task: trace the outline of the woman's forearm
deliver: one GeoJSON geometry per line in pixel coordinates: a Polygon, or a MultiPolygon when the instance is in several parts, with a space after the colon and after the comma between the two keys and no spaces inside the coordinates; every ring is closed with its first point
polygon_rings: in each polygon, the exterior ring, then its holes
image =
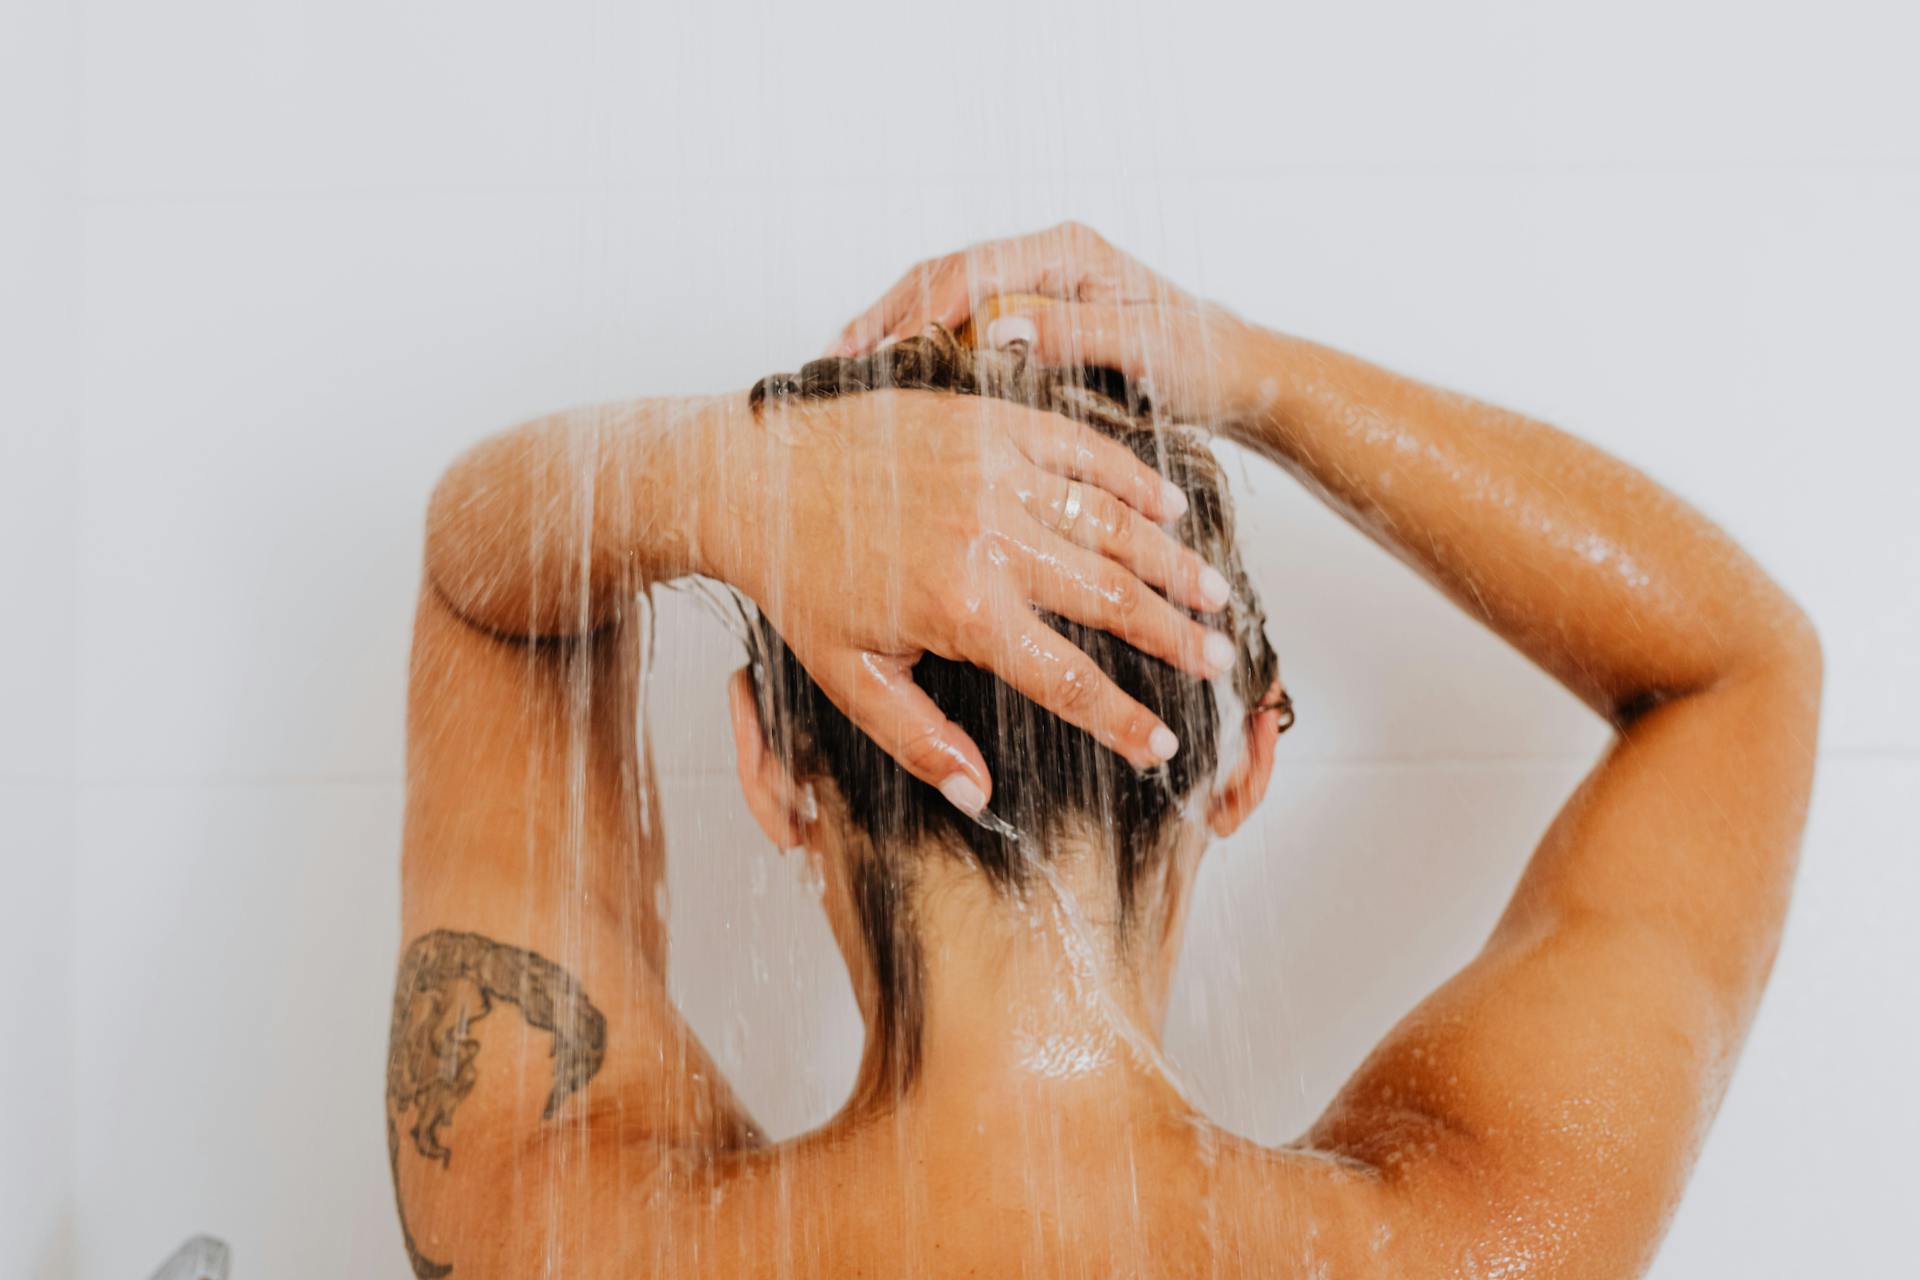
{"type": "Polygon", "coordinates": [[[507,636],[560,636],[584,633],[612,622],[627,600],[650,583],[709,569],[699,533],[700,493],[725,454],[724,433],[746,408],[743,395],[690,400],[644,400],[566,411],[509,430],[480,443],[451,466],[434,492],[428,513],[425,557],[427,578],[454,610],[471,623],[507,636]]]}
{"type": "Polygon", "coordinates": [[[1806,645],[1810,633],[1802,613],[1759,566],[1710,521],[1646,476],[1589,444],[1519,415],[1413,381],[1330,349],[1279,335],[1261,335],[1262,409],[1237,435],[1296,475],[1602,714],[1619,724],[1658,702],[1709,687],[1745,665],[1763,663],[1806,645]]]}

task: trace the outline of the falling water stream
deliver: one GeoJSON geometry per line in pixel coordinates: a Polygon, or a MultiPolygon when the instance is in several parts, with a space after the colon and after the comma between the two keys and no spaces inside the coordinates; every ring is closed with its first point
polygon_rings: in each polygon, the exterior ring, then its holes
{"type": "MultiPolygon", "coordinates": [[[[525,901],[483,912],[504,941],[442,929],[410,944],[395,1010],[388,1139],[415,1276],[462,1275],[466,1232],[550,1275],[957,1276],[1396,1275],[1397,1260],[1443,1257],[1382,1207],[1381,1188],[1458,1159],[1444,1098],[1461,1091],[1457,1010],[1426,1005],[1391,1030],[1393,1069],[1359,1073],[1367,1123],[1330,1141],[1282,1145],[1331,1093],[1333,1071],[1308,1075],[1287,1001],[1295,974],[1266,974],[1261,1008],[1234,1008],[1250,987],[1230,949],[1273,916],[1209,889],[1219,847],[1258,804],[1277,734],[1294,723],[1268,616],[1240,553],[1261,522],[1235,517],[1261,499],[1226,436],[1223,350],[1248,330],[1161,280],[1079,269],[1090,239],[1061,227],[1040,280],[994,246],[963,258],[968,305],[868,350],[741,354],[731,390],[683,400],[626,399],[544,420],[508,486],[524,484],[525,522],[466,528],[502,580],[466,582],[459,599],[509,598],[524,616],[464,619],[520,640],[521,702],[477,726],[428,708],[428,748],[511,725],[518,772],[491,777],[480,809],[525,831],[494,871],[525,888],[525,901]],[[1152,520],[1221,582],[1213,607],[1171,582],[1149,601],[1191,629],[1184,657],[1163,662],[1041,600],[1050,589],[1117,608],[1126,586],[1088,569],[1068,537],[1093,485],[1089,440],[1147,468],[1180,499],[1152,520]],[[911,680],[978,741],[994,778],[979,811],[901,773],[849,720],[849,694],[911,680]],[[1158,718],[1146,761],[1032,706],[1007,673],[1033,669],[1049,691],[1083,694],[1087,678],[1048,644],[1049,624],[1086,650],[1158,718]],[[1135,306],[1144,369],[1038,353],[1040,307],[1118,305],[1135,306]],[[1083,427],[1058,493],[1014,470],[986,468],[1016,412],[1083,427]],[[531,1141],[484,1147],[452,1115],[512,1042],[531,1141]],[[819,638],[846,617],[876,620],[852,661],[819,638]],[[1200,979],[1173,980],[1188,936],[1217,948],[1200,979]],[[922,557],[944,537],[965,557],[922,557]],[[458,1189],[479,1168],[487,1196],[458,1189]]],[[[1714,631],[1609,504],[1675,522],[1672,560],[1758,574],[1644,478],[1505,412],[1402,383],[1348,401],[1335,383],[1366,377],[1301,343],[1288,376],[1344,462],[1254,445],[1580,694],[1616,670],[1629,693],[1665,696],[1664,669],[1635,669],[1607,628],[1665,628],[1677,652],[1714,631]],[[1540,578],[1606,620],[1542,626],[1540,578]]],[[[1563,1100],[1544,1126],[1579,1152],[1538,1175],[1445,1249],[1446,1275],[1495,1280],[1547,1274],[1578,1251],[1635,1149],[1612,1080],[1563,1100]]],[[[1375,949],[1404,968],[1340,1030],[1344,1073],[1390,1028],[1369,1021],[1469,958],[1449,945],[1495,924],[1499,896],[1443,907],[1439,879],[1418,879],[1375,949]]],[[[1723,1089],[1738,1037],[1689,1037],[1695,1111],[1672,1123],[1690,1160],[1723,1089]]],[[[612,287],[588,289],[596,371],[619,367],[612,287]]],[[[417,646],[414,698],[438,673],[503,661],[417,646]]],[[[1149,199],[1162,187],[1151,154],[1128,182],[1149,199]]],[[[1370,927],[1333,896],[1328,929],[1370,927]]],[[[1234,882],[1272,887],[1294,870],[1267,866],[1234,882]]],[[[1242,846],[1280,862],[1258,821],[1242,846]]],[[[872,729],[900,738],[900,703],[872,729]]],[[[1685,1168],[1651,1215],[1671,1214],[1685,1168]]],[[[1421,877],[1423,848],[1393,866],[1421,877]]],[[[604,266],[611,226],[585,256],[604,266]]]]}

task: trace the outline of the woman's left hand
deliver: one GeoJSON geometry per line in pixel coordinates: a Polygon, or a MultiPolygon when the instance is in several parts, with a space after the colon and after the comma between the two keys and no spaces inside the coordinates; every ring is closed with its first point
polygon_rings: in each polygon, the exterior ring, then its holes
{"type": "Polygon", "coordinates": [[[766,408],[759,421],[740,415],[726,425],[713,491],[700,503],[707,570],[750,595],[829,698],[902,766],[969,811],[984,805],[992,785],[978,748],[913,682],[912,667],[925,652],[978,665],[1144,769],[1172,756],[1180,745],[1167,727],[1038,614],[1037,609],[1110,632],[1184,670],[1206,677],[1232,665],[1234,645],[1174,606],[1216,611],[1229,596],[1225,577],[1157,526],[1185,510],[1186,498],[1124,446],[1060,415],[990,398],[892,390],[766,408]]]}

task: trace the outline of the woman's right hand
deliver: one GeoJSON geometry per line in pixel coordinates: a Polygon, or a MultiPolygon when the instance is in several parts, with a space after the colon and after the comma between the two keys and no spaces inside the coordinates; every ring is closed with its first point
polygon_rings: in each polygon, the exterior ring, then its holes
{"type": "Polygon", "coordinates": [[[992,791],[980,750],[913,682],[913,665],[925,652],[981,666],[1144,769],[1179,750],[1172,733],[1035,612],[1037,608],[1111,633],[1203,678],[1232,664],[1233,645],[1168,603],[1213,612],[1228,599],[1226,579],[1158,526],[1184,511],[1186,498],[1122,445],[1064,417],[1002,400],[897,389],[813,402],[766,403],[757,419],[739,412],[725,418],[713,491],[702,496],[701,541],[710,570],[752,597],[829,698],[910,773],[937,787],[962,810],[978,812],[992,791]]]}

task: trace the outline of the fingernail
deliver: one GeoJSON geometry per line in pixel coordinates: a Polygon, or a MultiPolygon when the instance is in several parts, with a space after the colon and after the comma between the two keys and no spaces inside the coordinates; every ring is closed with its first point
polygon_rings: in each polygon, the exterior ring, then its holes
{"type": "Polygon", "coordinates": [[[985,796],[979,787],[964,774],[955,774],[950,776],[939,785],[939,790],[953,805],[969,815],[977,815],[985,806],[985,796]]]}
{"type": "Polygon", "coordinates": [[[1182,489],[1170,481],[1163,481],[1162,490],[1164,503],[1169,513],[1169,519],[1177,519],[1186,514],[1189,508],[1189,500],[1182,489]]]}
{"type": "Polygon", "coordinates": [[[987,335],[989,345],[996,349],[1004,350],[1018,344],[1024,344],[1030,347],[1037,341],[1037,330],[1031,318],[1020,315],[1009,315],[994,319],[988,326],[987,335]]]}
{"type": "Polygon", "coordinates": [[[1224,635],[1217,632],[1208,632],[1204,642],[1204,653],[1208,664],[1216,674],[1230,670],[1236,661],[1237,651],[1232,641],[1224,635]]]}
{"type": "Polygon", "coordinates": [[[1149,740],[1149,748],[1157,760],[1168,760],[1179,751],[1179,739],[1170,729],[1163,725],[1154,729],[1149,740]]]}
{"type": "Polygon", "coordinates": [[[1231,597],[1231,586],[1223,574],[1211,565],[1204,565],[1199,578],[1199,591],[1203,602],[1209,609],[1217,609],[1225,605],[1231,597]]]}

